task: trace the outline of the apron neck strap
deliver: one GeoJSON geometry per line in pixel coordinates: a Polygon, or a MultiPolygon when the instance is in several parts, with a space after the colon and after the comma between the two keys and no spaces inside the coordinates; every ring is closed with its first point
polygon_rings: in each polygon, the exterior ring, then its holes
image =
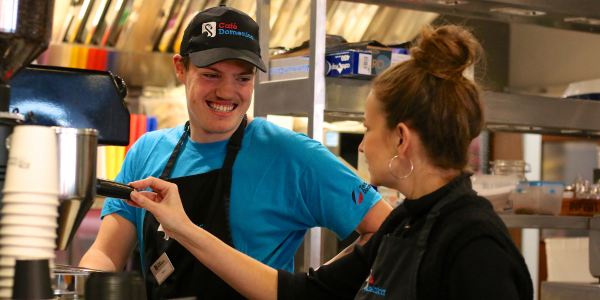
{"type": "Polygon", "coordinates": [[[185,124],[184,128],[184,132],[180,138],[165,167],[162,173],[159,177],[159,179],[163,180],[167,180],[175,163],[179,153],[181,146],[184,141],[186,136],[188,135],[190,130],[189,129],[189,122],[188,120],[185,124]]]}
{"type": "MultiPolygon", "coordinates": [[[[226,157],[222,169],[231,169],[235,160],[238,151],[240,150],[244,135],[244,132],[247,125],[247,115],[244,115],[241,123],[229,140],[228,145],[226,157]]],[[[163,180],[167,180],[171,172],[176,161],[182,145],[185,140],[186,136],[189,136],[190,130],[190,122],[186,121],[184,128],[184,132],[180,138],[167,163],[162,173],[159,178],[163,180]]]]}

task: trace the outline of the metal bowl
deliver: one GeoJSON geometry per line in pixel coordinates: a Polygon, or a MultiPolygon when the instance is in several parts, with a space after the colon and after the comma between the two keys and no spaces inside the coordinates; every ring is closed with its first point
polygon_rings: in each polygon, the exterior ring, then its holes
{"type": "Polygon", "coordinates": [[[70,299],[84,299],[85,291],[85,282],[89,275],[93,273],[104,272],[99,270],[76,267],[65,265],[57,265],[52,270],[53,277],[52,284],[54,288],[54,293],[57,299],[65,300],[70,299]]]}

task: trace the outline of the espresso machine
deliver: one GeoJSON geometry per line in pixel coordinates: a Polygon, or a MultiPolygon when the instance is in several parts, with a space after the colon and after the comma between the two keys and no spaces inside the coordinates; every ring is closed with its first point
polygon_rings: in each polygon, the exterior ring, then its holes
{"type": "MultiPolygon", "coordinates": [[[[52,203],[52,197],[56,198],[56,208],[47,215],[56,221],[54,226],[51,221],[47,226],[56,230],[53,236],[55,250],[66,250],[74,235],[97,195],[112,196],[121,192],[128,192],[129,188],[96,178],[96,151],[98,145],[125,146],[129,144],[129,112],[125,104],[126,88],[123,80],[109,72],[44,66],[29,65],[48,48],[52,30],[54,0],[2,0],[0,4],[0,194],[2,215],[0,219],[0,299],[53,299],[47,293],[48,286],[44,283],[39,285],[44,291],[36,296],[14,296],[11,287],[21,286],[25,290],[36,290],[38,284],[18,270],[38,270],[40,264],[22,259],[19,253],[8,255],[7,249],[18,249],[15,245],[26,242],[34,248],[38,247],[35,241],[41,240],[35,234],[44,235],[41,231],[26,237],[14,236],[14,228],[37,228],[26,221],[42,214],[35,209],[17,211],[34,205],[18,203],[18,198],[27,197],[28,192],[42,204],[52,203]],[[19,178],[19,172],[29,172],[37,166],[21,157],[34,150],[52,159],[40,160],[41,155],[29,154],[33,161],[37,159],[46,164],[55,159],[54,165],[42,168],[32,177],[27,177],[26,173],[19,178]],[[38,186],[55,186],[56,190],[49,191],[45,196],[37,190],[38,186]],[[44,140],[42,133],[48,134],[49,130],[53,132],[54,139],[44,140]],[[45,179],[39,174],[50,171],[45,179]]],[[[92,271],[52,265],[52,255],[49,259],[50,270],[55,274],[88,274],[92,271]]]]}

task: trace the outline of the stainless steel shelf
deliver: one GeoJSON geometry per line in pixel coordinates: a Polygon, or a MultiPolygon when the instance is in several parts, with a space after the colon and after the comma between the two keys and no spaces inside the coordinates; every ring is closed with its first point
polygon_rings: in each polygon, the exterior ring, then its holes
{"type": "MultiPolygon", "coordinates": [[[[302,116],[306,116],[309,111],[312,104],[312,93],[310,89],[310,83],[308,78],[300,78],[298,79],[262,82],[255,86],[255,110],[254,114],[257,116],[264,116],[268,114],[302,116]]],[[[364,111],[364,102],[370,90],[370,81],[344,78],[327,77],[325,81],[325,87],[326,97],[325,110],[326,114],[338,115],[344,118],[362,118],[364,111]]]]}
{"type": "Polygon", "coordinates": [[[600,112],[600,102],[587,100],[542,97],[538,96],[491,92],[483,94],[483,99],[486,110],[486,127],[492,131],[503,131],[537,133],[543,134],[594,137],[600,137],[600,120],[597,116],[600,112]]]}
{"type": "Polygon", "coordinates": [[[596,0],[492,0],[404,0],[345,0],[343,1],[355,2],[394,7],[413,10],[433,12],[437,13],[464,17],[507,22],[533,24],[548,27],[592,33],[600,33],[600,27],[597,22],[600,18],[600,3],[596,0]],[[495,11],[502,8],[510,8],[515,14],[511,14],[495,11]],[[521,9],[516,11],[513,9],[521,9]]]}
{"type": "MultiPolygon", "coordinates": [[[[496,92],[486,92],[481,96],[485,107],[486,128],[491,131],[500,131],[588,137],[600,137],[600,102],[587,100],[556,98],[496,92]]],[[[309,110],[311,93],[306,78],[284,81],[274,81],[257,84],[256,88],[255,115],[262,116],[269,114],[305,116],[309,110]]],[[[364,102],[370,90],[370,81],[357,79],[326,77],[326,88],[325,119],[361,119],[364,112],[364,102]]]]}
{"type": "Polygon", "coordinates": [[[589,229],[590,221],[591,217],[581,216],[557,216],[535,215],[498,214],[499,215],[508,228],[530,228],[553,229],[589,229]]]}

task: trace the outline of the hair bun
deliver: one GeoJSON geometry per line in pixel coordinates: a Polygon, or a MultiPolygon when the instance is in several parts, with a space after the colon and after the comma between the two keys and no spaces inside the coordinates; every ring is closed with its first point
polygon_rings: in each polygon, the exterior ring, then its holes
{"type": "Polygon", "coordinates": [[[462,78],[464,70],[478,61],[482,51],[481,45],[479,43],[469,31],[461,27],[453,25],[445,25],[435,29],[429,26],[425,26],[420,32],[420,36],[417,42],[417,46],[411,49],[411,54],[417,64],[427,72],[437,77],[444,79],[458,79],[462,78]]]}

